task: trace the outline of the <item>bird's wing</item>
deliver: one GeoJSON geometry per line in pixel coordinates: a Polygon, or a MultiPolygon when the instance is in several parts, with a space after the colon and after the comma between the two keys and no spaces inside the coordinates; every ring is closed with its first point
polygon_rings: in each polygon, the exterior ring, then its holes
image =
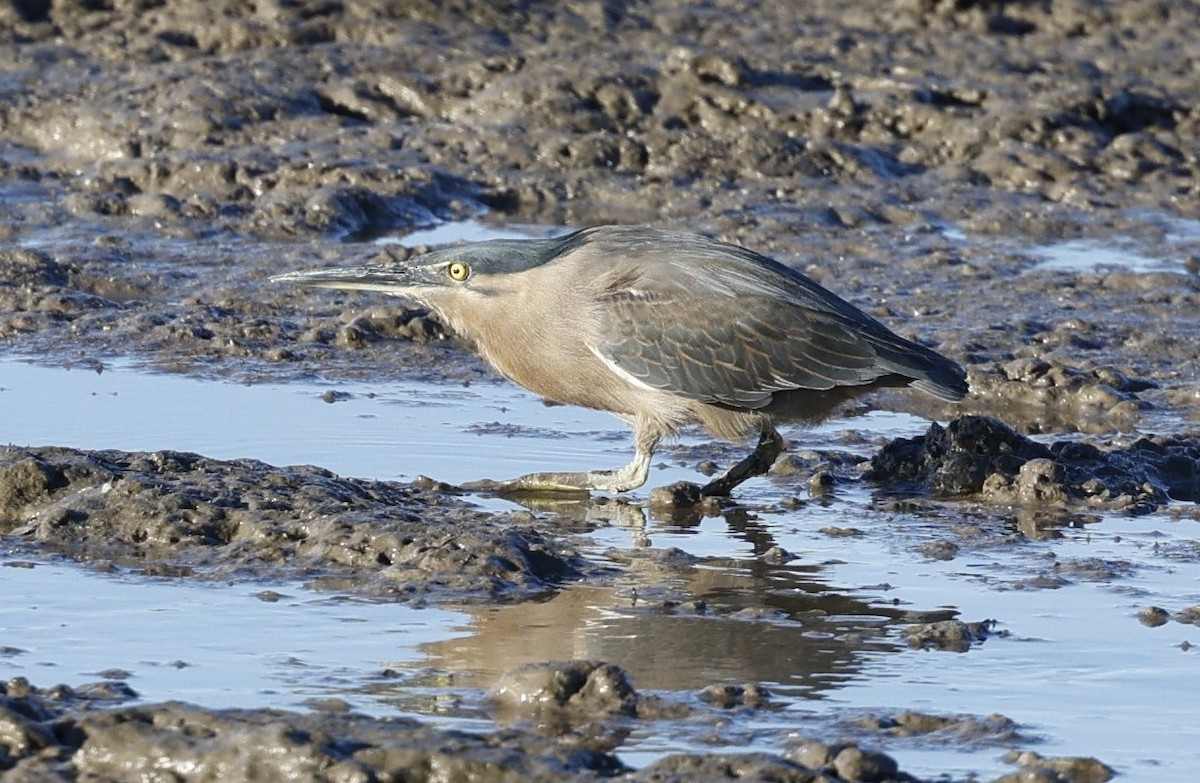
{"type": "Polygon", "coordinates": [[[834,387],[866,384],[888,373],[861,322],[840,311],[845,304],[813,284],[813,290],[796,291],[761,285],[757,275],[741,281],[736,271],[703,269],[704,275],[683,275],[660,264],[634,267],[609,279],[596,299],[601,309],[601,343],[591,348],[637,382],[701,401],[754,409],[768,405],[774,392],[799,389],[826,390],[834,387]]]}

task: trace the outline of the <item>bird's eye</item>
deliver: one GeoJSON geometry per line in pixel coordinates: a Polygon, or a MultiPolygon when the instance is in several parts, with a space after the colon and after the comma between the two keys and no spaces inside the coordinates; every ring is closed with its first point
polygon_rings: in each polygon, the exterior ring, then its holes
{"type": "Polygon", "coordinates": [[[447,275],[453,280],[459,282],[465,281],[470,275],[470,268],[467,264],[460,262],[453,262],[447,268],[447,275]]]}

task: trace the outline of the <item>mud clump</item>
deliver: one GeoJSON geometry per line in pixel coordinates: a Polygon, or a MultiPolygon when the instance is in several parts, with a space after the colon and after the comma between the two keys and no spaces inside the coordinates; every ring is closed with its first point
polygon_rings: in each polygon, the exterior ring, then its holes
{"type": "Polygon", "coordinates": [[[577,660],[526,664],[506,672],[489,691],[491,700],[504,715],[510,718],[529,717],[543,717],[549,714],[569,716],[575,718],[635,714],[638,698],[626,672],[618,666],[598,661],[577,660]]]}
{"type": "Polygon", "coordinates": [[[312,466],[278,468],[253,460],[221,461],[183,452],[131,452],[9,447],[0,451],[0,533],[83,561],[214,577],[266,575],[304,579],[404,599],[430,595],[511,599],[538,595],[565,579],[579,577],[584,560],[560,542],[527,526],[477,511],[450,496],[415,485],[344,478],[312,466]]]}
{"type": "Polygon", "coordinates": [[[1166,610],[1160,607],[1154,606],[1145,606],[1138,610],[1138,620],[1143,625],[1151,628],[1160,627],[1170,621],[1171,617],[1170,613],[1166,610]]]}
{"type": "Polygon", "coordinates": [[[739,708],[758,709],[769,703],[770,695],[767,689],[756,683],[749,683],[744,685],[728,684],[713,684],[703,689],[699,695],[701,700],[717,708],[728,710],[739,708]]]}
{"type": "Polygon", "coordinates": [[[967,652],[973,644],[984,642],[990,636],[994,621],[987,621],[968,623],[957,620],[947,620],[912,626],[906,629],[905,634],[910,647],[918,649],[967,652]]]}
{"type": "Polygon", "coordinates": [[[991,715],[984,717],[965,715],[940,715],[911,711],[904,711],[894,715],[866,715],[853,721],[853,726],[897,737],[907,737],[916,736],[945,741],[965,741],[978,744],[997,745],[1010,745],[1022,739],[1013,720],[1001,715],[991,715]]]}
{"type": "Polygon", "coordinates": [[[1113,778],[1116,773],[1111,767],[1093,758],[1085,757],[1045,757],[1030,751],[1013,751],[1005,755],[1005,760],[1019,765],[1022,770],[998,778],[992,783],[1105,783],[1113,778]]]}
{"type": "Polygon", "coordinates": [[[1183,609],[1176,613],[1175,620],[1181,623],[1200,626],[1200,604],[1183,609]]]}
{"type": "Polygon", "coordinates": [[[922,437],[892,440],[872,459],[865,478],[892,488],[901,486],[943,498],[974,496],[992,503],[1065,507],[1071,503],[1141,514],[1159,509],[1172,499],[1193,502],[1200,500],[1200,439],[1182,436],[1142,437],[1129,444],[1105,450],[1087,443],[1063,440],[1047,446],[1027,438],[994,418],[966,415],[943,427],[934,423],[922,437]]]}
{"type": "MultiPolygon", "coordinates": [[[[1114,428],[1129,429],[1142,410],[1150,406],[1141,399],[1140,394],[1158,386],[1154,382],[1138,378],[1111,366],[1080,368],[1071,366],[1051,353],[1014,359],[1004,363],[993,372],[985,372],[982,367],[975,368],[971,379],[972,393],[997,410],[1011,410],[1019,415],[1027,431],[1050,431],[1074,428],[1107,432],[1114,428]]],[[[1078,347],[1078,340],[1098,348],[1103,338],[1087,334],[1090,330],[1076,318],[1036,332],[1038,350],[1049,352],[1056,346],[1046,344],[1056,340],[1069,349],[1078,347]]]]}
{"type": "Polygon", "coordinates": [[[761,780],[782,783],[836,783],[842,781],[873,783],[886,781],[909,782],[917,780],[902,773],[895,773],[895,762],[882,754],[877,754],[892,763],[890,767],[885,764],[881,768],[893,770],[891,775],[876,775],[881,766],[875,758],[865,759],[856,756],[856,749],[843,751],[841,766],[830,764],[828,771],[808,766],[801,762],[761,753],[700,755],[696,754],[681,754],[668,757],[626,777],[636,783],[689,783],[697,781],[761,780]]]}
{"type": "Polygon", "coordinates": [[[43,461],[32,457],[8,461],[0,466],[0,520],[6,523],[21,519],[26,507],[41,500],[56,489],[66,484],[66,480],[57,469],[43,461]]]}
{"type": "MultiPolygon", "coordinates": [[[[859,781],[866,783],[881,783],[885,781],[916,782],[915,778],[899,771],[897,762],[886,753],[860,748],[857,743],[835,743],[829,744],[806,738],[793,746],[786,755],[808,769],[833,772],[836,780],[859,781]]],[[[805,777],[797,780],[811,780],[805,777]]],[[[815,780],[827,779],[823,777],[815,780]]]]}

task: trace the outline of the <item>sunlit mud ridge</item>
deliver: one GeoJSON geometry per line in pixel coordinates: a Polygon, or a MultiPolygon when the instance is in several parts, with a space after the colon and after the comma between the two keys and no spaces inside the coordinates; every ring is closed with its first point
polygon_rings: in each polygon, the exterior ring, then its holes
{"type": "Polygon", "coordinates": [[[196,574],[219,578],[264,576],[300,578],[365,593],[403,598],[469,596],[505,599],[535,596],[564,579],[580,576],[585,563],[569,546],[524,524],[477,511],[453,497],[417,486],[342,478],[316,467],[275,468],[254,460],[218,461],[187,453],[86,452],[72,449],[10,447],[0,451],[0,528],[15,541],[40,546],[85,562],[108,562],[153,573],[196,574]]]}

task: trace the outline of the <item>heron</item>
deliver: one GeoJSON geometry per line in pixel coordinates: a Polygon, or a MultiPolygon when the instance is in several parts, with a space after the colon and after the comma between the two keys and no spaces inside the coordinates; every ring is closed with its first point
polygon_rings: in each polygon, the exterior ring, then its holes
{"type": "Polygon", "coordinates": [[[378,291],[403,297],[432,311],[453,331],[469,340],[498,373],[549,401],[611,412],[633,426],[634,456],[625,467],[574,472],[536,472],[511,479],[468,481],[463,488],[505,494],[552,492],[627,492],[646,484],[654,452],[663,439],[697,423],[717,438],[730,440],[759,435],[752,453],[700,488],[701,496],[725,496],[747,479],[766,473],[785,447],[776,425],[784,421],[816,423],[853,397],[885,387],[911,387],[945,401],[959,401],[969,391],[961,365],[896,333],[800,272],[753,250],[700,235],[643,227],[609,225],[587,228],[553,238],[491,240],[445,247],[398,262],[291,272],[271,279],[303,286],[378,291]]]}

